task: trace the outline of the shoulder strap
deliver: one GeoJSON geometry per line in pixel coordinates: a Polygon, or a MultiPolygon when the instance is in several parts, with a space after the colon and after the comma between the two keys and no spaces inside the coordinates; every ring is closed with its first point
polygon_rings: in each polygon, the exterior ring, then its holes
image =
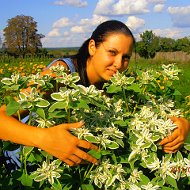
{"type": "Polygon", "coordinates": [[[74,64],[71,59],[72,58],[60,58],[58,59],[57,59],[51,62],[47,67],[48,68],[52,66],[52,64],[56,62],[57,61],[61,60],[65,62],[69,68],[70,71],[72,72],[76,72],[76,69],[74,64]]]}

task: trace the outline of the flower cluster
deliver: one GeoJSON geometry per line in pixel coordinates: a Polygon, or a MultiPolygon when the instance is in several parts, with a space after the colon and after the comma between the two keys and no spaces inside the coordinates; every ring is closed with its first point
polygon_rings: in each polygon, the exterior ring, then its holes
{"type": "Polygon", "coordinates": [[[100,150],[99,152],[91,151],[87,152],[99,159],[99,166],[87,164],[71,168],[62,164],[60,160],[55,160],[52,156],[40,150],[32,149],[30,152],[21,156],[26,158],[24,164],[28,165],[32,164],[41,166],[35,171],[25,172],[31,174],[28,176],[36,182],[40,182],[39,187],[53,187],[57,189],[96,189],[123,190],[127,189],[131,190],[162,189],[165,187],[170,190],[182,184],[188,184],[190,175],[190,156],[188,156],[188,150],[190,150],[190,145],[187,143],[182,150],[174,154],[165,154],[159,145],[159,141],[173,132],[177,126],[170,120],[170,116],[182,116],[182,110],[176,109],[175,100],[175,90],[171,90],[173,80],[178,80],[179,69],[172,64],[167,66],[163,65],[161,70],[157,71],[153,70],[149,70],[143,71],[139,70],[131,76],[130,74],[117,72],[104,86],[104,90],[99,90],[94,86],[85,87],[78,84],[80,79],[77,73],[70,73],[63,67],[59,65],[51,68],[51,74],[43,76],[38,75],[33,75],[23,78],[18,75],[14,75],[10,78],[5,78],[1,81],[6,89],[13,91],[17,99],[9,99],[7,106],[7,113],[10,115],[14,114],[23,109],[29,111],[29,124],[43,128],[50,127],[60,123],[70,122],[85,121],[85,127],[73,129],[72,133],[79,138],[86,140],[97,145],[100,150]],[[21,90],[28,85],[32,88],[28,91],[21,90]],[[44,96],[44,91],[51,92],[49,97],[44,96]],[[49,181],[49,186],[45,182],[49,181]]]}

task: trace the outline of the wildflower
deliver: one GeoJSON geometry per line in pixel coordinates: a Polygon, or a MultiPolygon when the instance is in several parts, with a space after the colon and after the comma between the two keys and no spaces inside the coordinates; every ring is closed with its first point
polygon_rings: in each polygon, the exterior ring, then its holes
{"type": "Polygon", "coordinates": [[[141,188],[145,190],[155,190],[159,189],[160,186],[159,185],[155,185],[155,186],[150,182],[146,185],[142,185],[141,188]]]}
{"type": "Polygon", "coordinates": [[[140,174],[142,174],[142,171],[138,171],[138,169],[134,169],[131,173],[130,177],[128,179],[129,182],[134,183],[138,183],[136,182],[140,181],[140,174]]]}
{"type": "Polygon", "coordinates": [[[52,184],[54,183],[54,178],[60,178],[61,176],[60,174],[63,170],[59,168],[59,167],[61,163],[61,161],[59,160],[54,160],[53,162],[49,163],[44,161],[41,167],[42,168],[39,168],[31,174],[31,176],[35,181],[39,182],[47,179],[51,185],[52,184]]]}

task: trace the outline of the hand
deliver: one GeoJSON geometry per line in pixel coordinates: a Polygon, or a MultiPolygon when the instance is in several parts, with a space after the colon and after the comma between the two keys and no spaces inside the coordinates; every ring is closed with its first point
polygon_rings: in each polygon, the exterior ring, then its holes
{"type": "Polygon", "coordinates": [[[71,166],[79,164],[83,160],[94,163],[95,164],[97,163],[97,159],[96,159],[79,148],[79,147],[87,149],[91,149],[98,150],[98,147],[94,145],[87,141],[78,139],[76,136],[73,135],[68,131],[72,128],[80,128],[85,123],[81,122],[77,122],[79,123],[63,124],[62,124],[49,128],[42,129],[41,132],[40,136],[42,135],[40,146],[37,146],[40,148],[44,150],[50,154],[58,158],[63,161],[67,164],[71,166]]]}
{"type": "Polygon", "coordinates": [[[169,118],[177,125],[177,127],[172,133],[172,134],[165,138],[159,143],[163,148],[164,152],[169,153],[173,153],[177,152],[184,143],[185,140],[188,135],[188,133],[190,129],[190,125],[186,119],[184,118],[173,117],[169,118]]]}

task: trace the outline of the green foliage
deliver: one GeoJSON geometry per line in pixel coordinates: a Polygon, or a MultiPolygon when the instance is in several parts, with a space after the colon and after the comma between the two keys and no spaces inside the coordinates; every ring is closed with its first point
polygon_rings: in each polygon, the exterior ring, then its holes
{"type": "MultiPolygon", "coordinates": [[[[165,154],[157,142],[171,133],[176,127],[169,118],[172,115],[181,116],[183,111],[176,109],[175,97],[181,95],[172,88],[173,81],[178,80],[178,74],[180,71],[177,66],[170,64],[156,70],[151,69],[143,70],[138,70],[132,73],[116,73],[110,81],[103,86],[107,94],[104,94],[93,86],[85,87],[77,84],[79,77],[76,73],[69,73],[65,72],[64,67],[52,67],[52,73],[56,74],[55,79],[50,76],[29,75],[24,79],[17,74],[12,75],[9,79],[7,78],[1,80],[8,92],[10,90],[18,100],[16,101],[11,98],[7,98],[6,102],[7,106],[7,113],[12,114],[24,109],[30,112],[28,122],[32,125],[40,127],[51,127],[57,124],[67,122],[73,122],[84,120],[86,125],[82,128],[74,129],[71,132],[79,138],[87,140],[99,146],[100,152],[90,151],[88,152],[99,159],[99,165],[86,164],[75,167],[69,167],[42,150],[35,148],[22,146],[20,151],[21,167],[8,175],[6,165],[3,163],[1,178],[1,184],[7,184],[7,189],[11,188],[20,189],[46,189],[85,190],[108,189],[112,190],[141,189],[176,189],[185,190],[190,182],[188,168],[190,164],[189,149],[189,142],[179,151],[175,154],[165,154]],[[42,90],[50,91],[55,83],[61,83],[62,85],[56,92],[52,92],[49,98],[43,96],[42,90]],[[29,82],[31,85],[31,91],[26,94],[20,92],[29,82]]],[[[8,142],[1,147],[6,150],[14,145],[8,142]]],[[[185,106],[183,110],[185,116],[189,116],[186,112],[185,106]]]]}
{"type": "Polygon", "coordinates": [[[137,53],[142,57],[146,58],[146,59],[150,58],[154,58],[158,48],[158,37],[155,36],[152,31],[146,31],[141,34],[140,33],[141,41],[137,43],[137,53]]]}

